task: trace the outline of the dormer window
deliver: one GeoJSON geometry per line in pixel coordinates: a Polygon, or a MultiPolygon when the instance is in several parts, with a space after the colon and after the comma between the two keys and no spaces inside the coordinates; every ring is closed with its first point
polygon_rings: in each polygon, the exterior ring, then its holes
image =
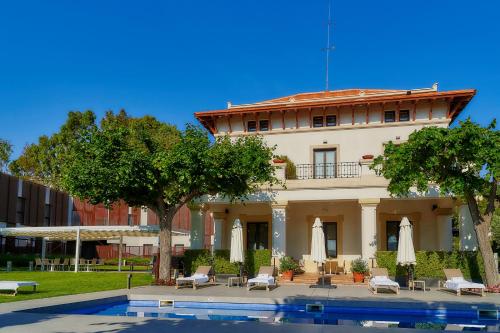
{"type": "Polygon", "coordinates": [[[329,127],[338,125],[336,123],[336,115],[327,115],[326,118],[326,126],[329,127]]]}
{"type": "Polygon", "coordinates": [[[395,111],[385,111],[384,114],[384,122],[389,123],[395,122],[396,118],[395,117],[395,111]]]}
{"type": "Polygon", "coordinates": [[[405,121],[409,121],[410,119],[409,110],[400,110],[399,115],[399,121],[401,122],[405,121]]]}
{"type": "Polygon", "coordinates": [[[269,131],[269,120],[260,120],[259,123],[259,130],[262,131],[269,131]]]}
{"type": "Polygon", "coordinates": [[[247,131],[250,132],[256,132],[257,130],[256,121],[248,121],[247,124],[247,131]]]}
{"type": "Polygon", "coordinates": [[[313,127],[317,128],[319,127],[323,127],[323,118],[324,120],[323,116],[316,116],[314,117],[313,118],[313,127]]]}

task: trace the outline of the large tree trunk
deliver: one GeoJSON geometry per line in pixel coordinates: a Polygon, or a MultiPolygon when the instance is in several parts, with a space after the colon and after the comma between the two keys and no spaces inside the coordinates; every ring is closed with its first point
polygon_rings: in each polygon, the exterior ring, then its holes
{"type": "Polygon", "coordinates": [[[489,235],[490,234],[491,218],[491,214],[485,215],[486,216],[481,215],[476,199],[473,194],[467,194],[465,195],[474,225],[474,227],[479,248],[483,259],[484,265],[486,285],[490,287],[498,285],[497,263],[494,256],[489,235]]]}
{"type": "Polygon", "coordinates": [[[159,216],[160,223],[159,242],[160,263],[159,268],[159,282],[166,282],[170,281],[171,277],[170,272],[171,267],[172,247],[172,224],[173,218],[175,214],[175,208],[160,209],[159,216]]]}

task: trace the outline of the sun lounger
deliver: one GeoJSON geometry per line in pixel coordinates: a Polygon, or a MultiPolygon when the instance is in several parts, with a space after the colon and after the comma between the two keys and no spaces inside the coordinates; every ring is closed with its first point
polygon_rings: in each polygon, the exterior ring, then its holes
{"type": "Polygon", "coordinates": [[[388,277],[388,272],[386,268],[372,268],[372,277],[369,282],[369,288],[374,294],[378,294],[378,289],[388,289],[393,290],[397,294],[399,294],[400,288],[399,284],[388,277]]]}
{"type": "Polygon", "coordinates": [[[249,290],[253,287],[260,286],[265,286],[267,291],[269,291],[269,287],[272,286],[276,286],[276,283],[274,275],[274,267],[270,266],[261,266],[258,273],[257,277],[248,280],[247,283],[247,290],[249,290]]]}
{"type": "Polygon", "coordinates": [[[462,290],[464,290],[470,293],[477,294],[481,296],[485,296],[485,285],[481,283],[476,283],[465,280],[462,273],[459,269],[443,269],[444,273],[446,277],[446,281],[442,284],[443,288],[440,288],[456,292],[457,296],[461,296],[462,290]]]}
{"type": "Polygon", "coordinates": [[[18,288],[27,286],[31,286],[33,287],[33,291],[35,292],[38,285],[38,283],[33,281],[0,281],[0,290],[12,290],[14,291],[13,296],[17,295],[18,288]]]}
{"type": "Polygon", "coordinates": [[[191,287],[196,290],[199,285],[206,284],[208,283],[210,279],[209,275],[211,271],[212,270],[210,266],[199,266],[196,271],[192,276],[180,278],[176,279],[176,289],[180,288],[182,286],[189,285],[193,286],[191,287]]]}

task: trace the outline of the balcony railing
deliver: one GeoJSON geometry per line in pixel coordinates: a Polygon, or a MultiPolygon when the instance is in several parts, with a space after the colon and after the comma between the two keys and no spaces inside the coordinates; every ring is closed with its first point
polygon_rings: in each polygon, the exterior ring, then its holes
{"type": "Polygon", "coordinates": [[[306,164],[300,164],[296,165],[296,171],[297,179],[321,179],[344,178],[353,178],[360,177],[361,171],[361,165],[357,162],[342,162],[338,163],[328,163],[306,164]]]}

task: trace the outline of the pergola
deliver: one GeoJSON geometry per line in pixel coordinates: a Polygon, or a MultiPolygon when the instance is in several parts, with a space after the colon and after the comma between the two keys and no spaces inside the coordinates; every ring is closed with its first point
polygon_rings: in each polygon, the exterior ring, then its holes
{"type": "MultiPolygon", "coordinates": [[[[12,237],[29,237],[42,238],[42,258],[45,257],[46,246],[45,245],[47,240],[76,241],[75,252],[75,262],[78,263],[80,258],[80,246],[82,241],[108,240],[115,239],[119,239],[119,251],[118,270],[121,271],[122,259],[122,251],[123,237],[154,237],[158,235],[159,231],[159,226],[69,226],[65,227],[28,227],[0,228],[0,235],[12,237]]],[[[75,272],[78,272],[79,265],[75,265],[75,272]]]]}

